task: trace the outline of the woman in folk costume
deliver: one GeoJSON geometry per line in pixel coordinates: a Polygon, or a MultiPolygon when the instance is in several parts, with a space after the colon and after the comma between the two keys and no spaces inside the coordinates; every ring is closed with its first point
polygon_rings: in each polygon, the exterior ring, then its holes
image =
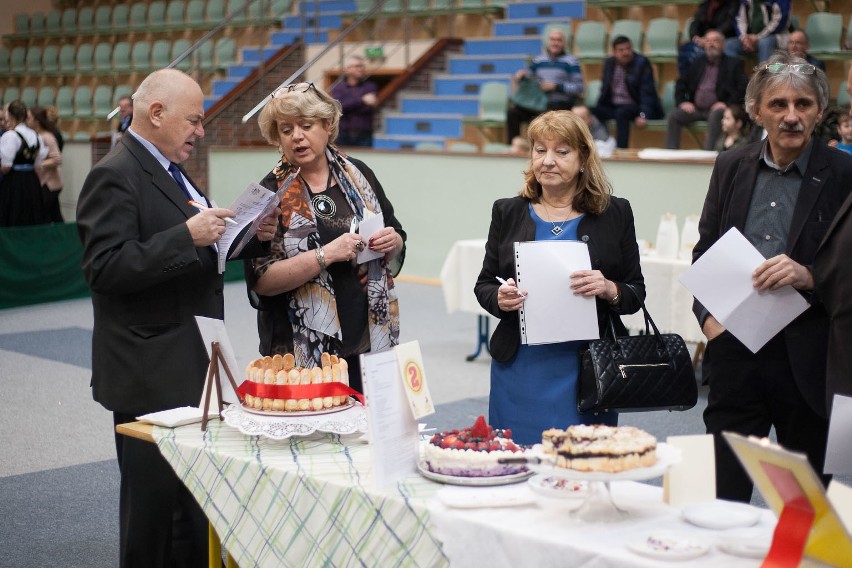
{"type": "Polygon", "coordinates": [[[261,355],[294,353],[297,366],[316,367],[324,351],[347,359],[351,387],[361,392],[359,354],[386,350],[399,342],[399,312],[393,278],[403,265],[406,236],[380,183],[364,162],[343,155],[335,146],[341,112],[340,104],[311,83],[300,83],[278,89],[260,114],[259,123],[263,136],[280,150],[282,158],[260,184],[276,192],[298,171],[281,197],[281,219],[269,255],[246,262],[246,276],[250,300],[257,310],[261,355]],[[381,215],[385,226],[368,238],[353,229],[366,218],[381,215]],[[369,250],[377,254],[375,259],[359,263],[358,254],[369,250]]]}

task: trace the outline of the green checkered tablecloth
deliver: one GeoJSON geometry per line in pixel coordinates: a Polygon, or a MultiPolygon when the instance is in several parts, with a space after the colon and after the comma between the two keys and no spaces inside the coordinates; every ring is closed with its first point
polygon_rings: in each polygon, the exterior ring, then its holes
{"type": "Polygon", "coordinates": [[[364,443],[329,434],[278,441],[256,436],[248,436],[215,420],[210,422],[206,433],[201,432],[198,424],[172,429],[156,427],[154,437],[162,453],[201,505],[220,537],[224,547],[242,568],[301,566],[435,567],[449,565],[428,514],[427,505],[440,486],[413,473],[393,487],[380,491],[371,486],[370,447],[364,443]]]}

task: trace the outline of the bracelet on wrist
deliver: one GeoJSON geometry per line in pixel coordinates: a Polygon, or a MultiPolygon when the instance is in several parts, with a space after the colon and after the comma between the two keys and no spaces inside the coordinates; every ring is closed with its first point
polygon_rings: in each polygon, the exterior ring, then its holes
{"type": "Polygon", "coordinates": [[[322,245],[318,245],[315,251],[315,255],[321,271],[326,270],[327,266],[325,258],[324,251],[322,245]]]}
{"type": "Polygon", "coordinates": [[[615,296],[608,301],[611,306],[615,306],[619,305],[621,298],[620,289],[617,283],[615,283],[616,291],[616,292],[615,296]]]}

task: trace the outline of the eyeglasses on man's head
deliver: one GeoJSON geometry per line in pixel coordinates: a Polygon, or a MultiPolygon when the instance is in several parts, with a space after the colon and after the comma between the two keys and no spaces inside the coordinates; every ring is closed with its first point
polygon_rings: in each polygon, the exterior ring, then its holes
{"type": "Polygon", "coordinates": [[[815,73],[816,67],[811,64],[796,64],[774,63],[768,63],[758,67],[758,70],[765,70],[770,73],[777,74],[786,72],[795,73],[802,75],[811,75],[815,73]]]}

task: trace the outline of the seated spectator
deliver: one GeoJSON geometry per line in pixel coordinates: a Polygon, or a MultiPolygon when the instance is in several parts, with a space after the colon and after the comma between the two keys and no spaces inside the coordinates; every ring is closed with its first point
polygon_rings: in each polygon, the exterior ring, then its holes
{"type": "Polygon", "coordinates": [[[786,44],[790,22],[790,16],[791,0],[741,0],[739,10],[735,18],[736,36],[725,41],[725,54],[731,57],[736,57],[756,53],[758,58],[758,62],[766,61],[778,47],[786,44]]]}
{"type": "Polygon", "coordinates": [[[342,109],[339,134],[335,144],[341,146],[372,147],[373,142],[374,118],[375,110],[378,103],[377,94],[378,88],[375,82],[366,79],[366,63],[363,57],[355,55],[346,59],[344,70],[344,80],[335,85],[331,92],[331,96],[341,103],[342,109]]]}
{"type": "Polygon", "coordinates": [[[704,149],[713,151],[721,131],[721,119],[727,105],[733,103],[743,104],[745,89],[748,80],[743,70],[742,62],[738,59],[726,56],[722,51],[724,39],[721,33],[715,30],[710,30],[705,34],[704,41],[705,54],[695,60],[686,73],[678,78],[675,89],[675,101],[678,106],[667,114],[666,148],[675,149],[680,147],[681,128],[696,121],[707,120],[708,126],[704,149]]]}
{"type": "Polygon", "coordinates": [[[789,35],[787,43],[787,50],[790,55],[802,58],[818,68],[825,72],[825,64],[820,60],[807,53],[810,46],[808,37],[805,31],[801,30],[794,30],[789,35]]]}
{"type": "MultiPolygon", "coordinates": [[[[578,96],[583,92],[584,86],[582,72],[578,60],[566,52],[566,40],[563,31],[554,28],[548,35],[548,46],[546,52],[534,58],[529,67],[515,73],[514,80],[519,81],[525,77],[535,79],[547,98],[545,110],[571,110],[578,96]]],[[[530,121],[543,111],[538,111],[510,103],[507,113],[507,141],[511,142],[514,137],[520,135],[521,124],[530,121]]]]}
{"type": "Polygon", "coordinates": [[[603,66],[601,91],[597,106],[592,109],[592,113],[603,123],[614,118],[616,124],[616,144],[618,148],[628,148],[631,123],[635,124],[637,128],[643,128],[649,119],[658,119],[663,117],[663,111],[657,90],[652,67],[648,59],[642,55],[634,52],[630,39],[624,36],[616,36],[612,42],[613,55],[606,59],[603,66]]]}
{"type": "Polygon", "coordinates": [[[852,154],[852,118],[848,110],[838,117],[838,129],[841,139],[837,146],[837,148],[846,152],[852,154]]]}
{"type": "Polygon", "coordinates": [[[516,156],[529,157],[531,149],[529,142],[525,137],[517,136],[512,139],[508,153],[516,156]]]}
{"type": "Polygon", "coordinates": [[[719,139],[716,145],[715,150],[720,152],[728,150],[748,142],[748,137],[751,121],[743,105],[734,103],[727,105],[724,111],[721,124],[721,128],[723,135],[719,139]]]}
{"type": "Polygon", "coordinates": [[[584,105],[578,105],[570,109],[587,124],[594,140],[597,141],[606,141],[611,138],[605,125],[601,123],[595,115],[591,112],[589,108],[584,105]]]}
{"type": "Polygon", "coordinates": [[[736,37],[735,19],[740,5],[739,0],[703,0],[696,9],[688,31],[691,41],[687,42],[680,46],[678,56],[678,71],[680,75],[684,75],[692,61],[699,56],[704,54],[703,45],[703,38],[708,30],[714,29],[722,33],[726,39],[736,37]]]}
{"type": "Polygon", "coordinates": [[[112,144],[115,145],[122,137],[131,124],[133,116],[133,102],[130,95],[125,95],[120,97],[118,101],[119,111],[119,122],[115,132],[112,138],[112,144]]]}

